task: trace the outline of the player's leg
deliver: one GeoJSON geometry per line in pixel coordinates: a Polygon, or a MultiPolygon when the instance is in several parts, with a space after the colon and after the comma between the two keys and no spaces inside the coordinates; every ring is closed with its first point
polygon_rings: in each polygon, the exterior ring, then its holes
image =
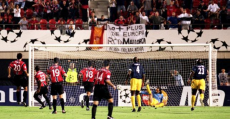
{"type": "Polygon", "coordinates": [[[56,114],[58,112],[56,112],[57,98],[57,89],[56,91],[57,87],[56,84],[51,84],[51,94],[53,98],[53,110],[52,114],[56,114]]]}
{"type": "Polygon", "coordinates": [[[205,81],[206,80],[202,79],[200,81],[199,94],[200,92],[200,100],[201,106],[204,106],[204,101],[203,103],[205,89],[205,81]]]}
{"type": "Polygon", "coordinates": [[[113,119],[112,115],[113,109],[113,98],[109,99],[108,100],[108,115],[107,119],[113,119]]]}
{"type": "Polygon", "coordinates": [[[138,112],[142,111],[141,110],[141,99],[140,92],[142,85],[142,80],[141,79],[137,79],[137,86],[136,93],[138,105],[138,112]]]}
{"type": "Polygon", "coordinates": [[[130,87],[131,91],[131,98],[132,108],[133,108],[132,112],[136,112],[135,107],[135,100],[136,86],[136,80],[137,79],[133,78],[130,80],[130,84],[131,88],[130,87]]]}
{"type": "Polygon", "coordinates": [[[63,97],[64,89],[62,84],[60,84],[58,90],[59,98],[61,105],[62,109],[62,113],[66,113],[65,109],[64,108],[64,101],[63,97]]]}
{"type": "Polygon", "coordinates": [[[95,119],[97,106],[98,106],[99,101],[95,101],[97,100],[93,101],[92,116],[92,119],[95,119]]]}
{"type": "Polygon", "coordinates": [[[26,85],[25,87],[22,88],[24,88],[23,97],[23,105],[26,106],[28,105],[26,103],[28,95],[28,89],[26,85]]]}
{"type": "Polygon", "coordinates": [[[16,96],[17,98],[17,102],[20,106],[21,104],[20,91],[21,87],[19,86],[17,86],[16,96]]]}
{"type": "Polygon", "coordinates": [[[42,88],[44,89],[43,94],[44,99],[45,97],[46,103],[48,103],[50,111],[52,109],[50,101],[47,95],[48,94],[48,90],[47,87],[42,88]]]}
{"type": "Polygon", "coordinates": [[[193,79],[191,84],[192,92],[191,105],[191,111],[195,110],[194,109],[195,102],[196,98],[196,96],[198,85],[198,81],[194,79],[193,79]]]}
{"type": "Polygon", "coordinates": [[[44,104],[38,96],[41,95],[39,93],[35,92],[34,95],[34,99],[41,104],[41,107],[38,109],[42,109],[46,106],[44,104]]]}
{"type": "Polygon", "coordinates": [[[89,98],[91,94],[91,92],[86,92],[87,95],[85,96],[86,108],[87,106],[86,110],[89,111],[89,98]]]}

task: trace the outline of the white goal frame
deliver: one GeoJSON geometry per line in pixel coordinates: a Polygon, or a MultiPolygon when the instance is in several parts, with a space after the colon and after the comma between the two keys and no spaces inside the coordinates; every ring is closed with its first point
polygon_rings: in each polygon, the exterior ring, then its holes
{"type": "MultiPolygon", "coordinates": [[[[210,73],[208,74],[212,74],[212,53],[213,49],[212,44],[137,44],[119,45],[115,45],[107,44],[99,45],[81,44],[82,45],[74,44],[45,44],[47,45],[39,44],[29,44],[29,72],[30,74],[33,73],[31,68],[32,64],[32,59],[34,59],[34,55],[31,54],[34,54],[34,48],[32,47],[162,47],[185,46],[201,46],[208,47],[208,52],[209,64],[209,69],[208,69],[210,73]]],[[[28,101],[28,105],[31,106],[29,107],[34,106],[34,100],[33,95],[31,91],[31,85],[35,86],[33,85],[35,84],[31,84],[31,82],[33,78],[30,75],[29,77],[29,83],[28,88],[29,92],[28,93],[29,96],[28,101]]],[[[212,75],[209,75],[209,106],[213,106],[212,95],[212,75]]]]}

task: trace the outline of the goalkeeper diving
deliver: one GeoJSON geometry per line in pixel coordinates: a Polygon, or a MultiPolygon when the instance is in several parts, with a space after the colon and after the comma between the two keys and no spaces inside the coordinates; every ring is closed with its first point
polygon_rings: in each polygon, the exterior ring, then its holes
{"type": "Polygon", "coordinates": [[[156,108],[165,106],[167,103],[167,102],[163,100],[164,96],[163,95],[160,87],[158,87],[154,90],[151,91],[150,88],[149,84],[149,80],[147,80],[145,84],[146,84],[146,91],[141,91],[141,94],[144,94],[149,95],[149,106],[154,107],[156,108]]]}

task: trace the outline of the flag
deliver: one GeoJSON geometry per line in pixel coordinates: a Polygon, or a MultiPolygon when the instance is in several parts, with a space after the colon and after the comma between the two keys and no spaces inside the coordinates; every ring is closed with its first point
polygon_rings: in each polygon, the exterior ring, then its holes
{"type": "MultiPolygon", "coordinates": [[[[92,26],[91,32],[90,43],[88,44],[103,44],[103,38],[104,30],[104,26],[100,27],[96,27],[92,26]]],[[[98,48],[100,47],[94,47],[90,49],[99,49],[102,47],[98,48]]]]}

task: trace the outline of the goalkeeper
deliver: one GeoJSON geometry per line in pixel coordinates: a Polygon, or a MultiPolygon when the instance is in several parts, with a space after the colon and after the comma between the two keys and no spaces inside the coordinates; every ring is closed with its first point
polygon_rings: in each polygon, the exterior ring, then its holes
{"type": "Polygon", "coordinates": [[[165,106],[167,103],[166,101],[163,101],[163,95],[160,87],[157,87],[157,89],[151,91],[149,85],[149,80],[147,80],[145,84],[146,84],[146,91],[141,91],[141,94],[145,94],[149,95],[149,106],[154,107],[156,108],[165,106]]]}

